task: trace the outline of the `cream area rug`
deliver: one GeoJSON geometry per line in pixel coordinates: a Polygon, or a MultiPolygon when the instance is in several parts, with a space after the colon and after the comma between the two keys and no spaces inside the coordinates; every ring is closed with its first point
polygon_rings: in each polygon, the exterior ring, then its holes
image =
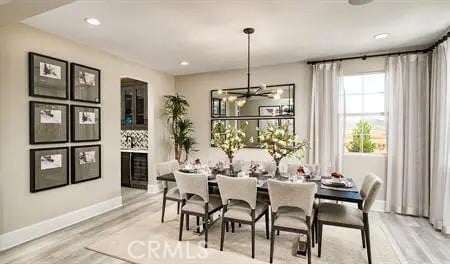
{"type": "MultiPolygon", "coordinates": [[[[262,217],[256,226],[255,259],[251,259],[251,239],[250,226],[236,227],[235,233],[229,232],[225,234],[224,251],[219,251],[221,224],[220,219],[209,228],[209,240],[207,250],[203,246],[204,237],[194,234],[195,224],[195,218],[191,217],[190,222],[191,226],[190,231],[183,230],[183,242],[178,241],[179,222],[175,207],[171,206],[166,209],[165,223],[160,223],[160,213],[152,214],[124,229],[87,247],[88,249],[119,259],[133,263],[145,264],[150,263],[165,263],[169,264],[192,263],[240,263],[269,263],[270,241],[265,238],[265,225],[262,217]]],[[[322,258],[317,258],[317,246],[312,249],[312,263],[367,263],[367,255],[366,250],[362,248],[361,234],[359,230],[327,226],[323,227],[322,258]]],[[[384,232],[381,221],[375,215],[370,218],[372,253],[373,263],[400,263],[398,258],[387,236],[384,232]]],[[[297,235],[282,232],[275,240],[274,263],[307,263],[306,259],[295,256],[297,235]]]]}

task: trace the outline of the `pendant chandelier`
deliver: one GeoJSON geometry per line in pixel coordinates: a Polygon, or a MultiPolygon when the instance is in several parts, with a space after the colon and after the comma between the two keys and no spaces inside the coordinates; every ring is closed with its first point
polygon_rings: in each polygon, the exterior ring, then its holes
{"type": "Polygon", "coordinates": [[[251,76],[250,69],[250,35],[255,32],[255,28],[246,28],[242,30],[247,36],[247,45],[248,49],[247,56],[247,92],[226,92],[231,95],[227,97],[229,101],[233,101],[238,100],[237,103],[238,106],[241,107],[249,100],[253,97],[263,97],[279,99],[282,92],[282,90],[277,91],[276,93],[268,92],[264,92],[265,85],[261,85],[255,90],[251,92],[250,80],[251,76]]]}

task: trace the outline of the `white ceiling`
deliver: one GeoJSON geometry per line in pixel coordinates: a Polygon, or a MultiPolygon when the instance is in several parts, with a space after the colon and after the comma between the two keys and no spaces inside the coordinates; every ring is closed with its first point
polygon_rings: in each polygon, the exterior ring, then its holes
{"type": "Polygon", "coordinates": [[[131,60],[139,62],[152,68],[177,75],[246,67],[246,37],[242,32],[243,28],[249,26],[255,27],[256,31],[252,38],[252,66],[260,66],[334,56],[391,50],[424,45],[436,40],[447,30],[450,23],[450,0],[378,0],[363,6],[351,6],[344,0],[300,0],[296,1],[282,0],[263,1],[251,0],[210,0],[206,1],[196,0],[157,1],[133,0],[97,0],[95,1],[77,1],[24,20],[26,24],[109,52],[131,60]],[[96,28],[84,22],[85,17],[97,17],[103,23],[96,28]],[[391,38],[380,40],[373,39],[374,34],[386,32],[391,34],[391,38]],[[183,60],[189,61],[190,65],[184,68],[178,64],[183,60]]]}

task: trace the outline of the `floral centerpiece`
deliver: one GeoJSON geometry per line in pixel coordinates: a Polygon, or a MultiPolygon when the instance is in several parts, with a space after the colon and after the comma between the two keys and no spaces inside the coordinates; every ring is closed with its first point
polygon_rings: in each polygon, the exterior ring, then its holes
{"type": "Polygon", "coordinates": [[[267,129],[260,131],[258,138],[260,143],[260,147],[264,149],[272,156],[276,163],[276,171],[275,175],[278,176],[280,175],[279,168],[279,164],[282,158],[287,157],[296,157],[302,160],[305,148],[308,146],[307,140],[297,141],[297,135],[289,132],[288,125],[275,126],[271,125],[267,129]]]}
{"type": "Polygon", "coordinates": [[[228,158],[230,163],[230,170],[233,171],[232,165],[234,154],[240,149],[244,147],[245,134],[243,130],[234,128],[229,125],[225,126],[226,125],[220,123],[216,123],[213,128],[211,144],[216,147],[220,148],[224,151],[228,158]]]}

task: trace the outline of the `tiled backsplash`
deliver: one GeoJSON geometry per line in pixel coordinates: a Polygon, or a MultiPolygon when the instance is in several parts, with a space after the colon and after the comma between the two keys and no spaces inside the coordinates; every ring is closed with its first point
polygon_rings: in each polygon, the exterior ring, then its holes
{"type": "Polygon", "coordinates": [[[131,148],[131,144],[130,141],[127,141],[127,137],[131,137],[134,143],[134,148],[137,149],[148,149],[148,131],[146,130],[121,130],[121,148],[123,149],[127,149],[131,148]]]}

